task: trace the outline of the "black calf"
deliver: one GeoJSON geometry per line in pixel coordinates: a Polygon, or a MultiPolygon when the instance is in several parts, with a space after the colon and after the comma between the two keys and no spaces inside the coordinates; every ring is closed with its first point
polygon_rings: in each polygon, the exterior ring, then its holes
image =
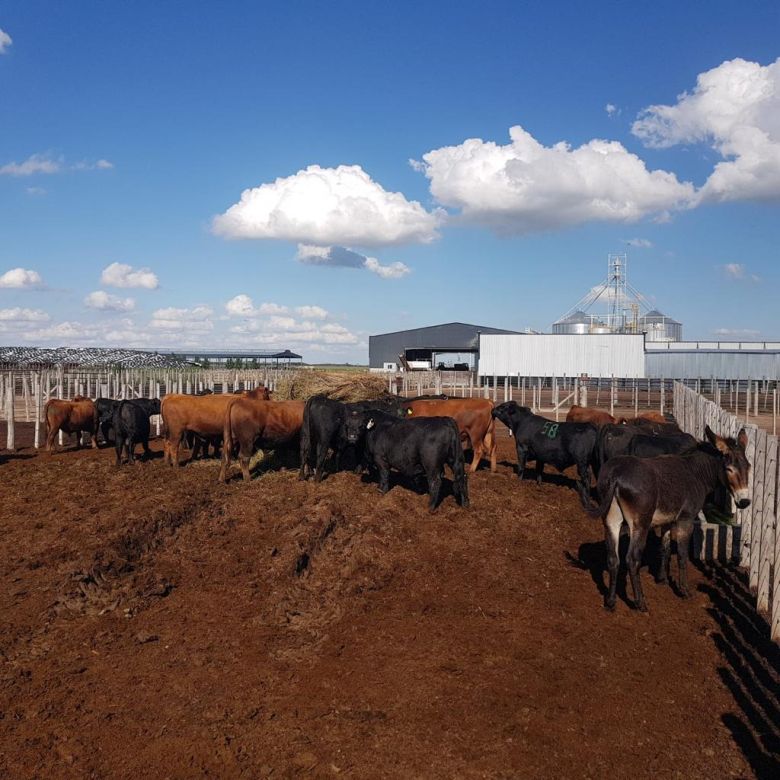
{"type": "Polygon", "coordinates": [[[128,463],[134,463],[134,451],[136,443],[141,443],[144,449],[144,453],[147,458],[150,454],[148,443],[150,431],[149,416],[139,403],[132,401],[121,401],[115,410],[112,423],[114,429],[116,460],[117,467],[121,464],[123,448],[127,453],[128,463]]]}
{"type": "Polygon", "coordinates": [[[496,406],[491,415],[506,425],[510,430],[515,439],[518,459],[518,477],[522,479],[527,459],[536,460],[537,480],[541,484],[545,462],[562,471],[573,465],[577,467],[579,479],[577,485],[582,504],[586,507],[590,506],[590,477],[588,469],[592,463],[598,439],[598,429],[591,423],[555,423],[532,413],[530,409],[512,401],[496,406]]]}
{"type": "Polygon", "coordinates": [[[454,419],[441,417],[402,419],[382,412],[351,409],[347,413],[345,427],[347,440],[353,444],[363,443],[365,457],[369,465],[378,471],[380,492],[385,493],[390,490],[390,473],[391,469],[408,476],[413,476],[424,473],[428,481],[429,511],[434,511],[438,503],[443,474],[444,464],[449,465],[453,473],[453,490],[462,507],[469,506],[468,489],[463,453],[458,429],[454,419]]]}

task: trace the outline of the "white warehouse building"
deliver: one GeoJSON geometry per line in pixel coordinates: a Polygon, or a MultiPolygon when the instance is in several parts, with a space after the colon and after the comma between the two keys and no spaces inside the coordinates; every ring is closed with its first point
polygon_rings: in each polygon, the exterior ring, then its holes
{"type": "Polygon", "coordinates": [[[564,376],[573,377],[584,375],[599,377],[644,378],[646,374],[645,341],[643,334],[608,333],[604,334],[480,334],[479,347],[479,375],[485,377],[516,375],[538,377],[564,376]]]}

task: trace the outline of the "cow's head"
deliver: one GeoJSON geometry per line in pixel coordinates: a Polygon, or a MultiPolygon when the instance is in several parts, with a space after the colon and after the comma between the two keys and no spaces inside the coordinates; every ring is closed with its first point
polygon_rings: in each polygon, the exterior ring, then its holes
{"type": "Polygon", "coordinates": [[[736,439],[718,436],[707,426],[705,430],[705,434],[710,443],[717,449],[723,459],[728,487],[736,502],[737,508],[744,509],[750,505],[750,472],[751,466],[746,457],[745,451],[748,442],[748,438],[744,427],[739,432],[736,439]]]}
{"type": "Polygon", "coordinates": [[[360,439],[369,422],[373,423],[373,419],[368,412],[357,409],[348,409],[346,415],[344,426],[345,426],[345,434],[347,441],[351,444],[356,444],[360,439]]]}

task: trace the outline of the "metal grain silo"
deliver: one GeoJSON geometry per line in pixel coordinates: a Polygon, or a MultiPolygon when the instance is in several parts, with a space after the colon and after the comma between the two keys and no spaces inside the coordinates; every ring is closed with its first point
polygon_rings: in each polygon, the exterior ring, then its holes
{"type": "Polygon", "coordinates": [[[639,318],[639,329],[646,334],[646,341],[661,342],[682,341],[682,324],[679,322],[665,315],[655,308],[639,318]]]}

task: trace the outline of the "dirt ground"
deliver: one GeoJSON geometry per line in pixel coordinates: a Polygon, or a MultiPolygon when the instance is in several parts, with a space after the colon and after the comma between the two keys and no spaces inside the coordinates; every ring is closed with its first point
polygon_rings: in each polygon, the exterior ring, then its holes
{"type": "MultiPolygon", "coordinates": [[[[692,571],[693,599],[684,602],[644,570],[650,614],[634,612],[624,592],[613,615],[602,609],[604,555],[601,526],[582,511],[571,481],[549,472],[542,486],[515,478],[512,441],[501,437],[497,475],[483,469],[470,478],[471,508],[463,511],[448,493],[436,514],[427,514],[425,497],[397,484],[386,497],[352,473],[333,474],[320,485],[298,482],[296,471],[269,457],[252,483],[217,484],[216,461],[169,469],[158,458],[116,470],[112,450],[0,454],[0,778],[273,777],[617,777],[777,777],[780,740],[780,655],[754,611],[742,576],[727,567],[692,571]]],[[[19,425],[16,441],[29,444],[29,429],[19,425]]]]}

